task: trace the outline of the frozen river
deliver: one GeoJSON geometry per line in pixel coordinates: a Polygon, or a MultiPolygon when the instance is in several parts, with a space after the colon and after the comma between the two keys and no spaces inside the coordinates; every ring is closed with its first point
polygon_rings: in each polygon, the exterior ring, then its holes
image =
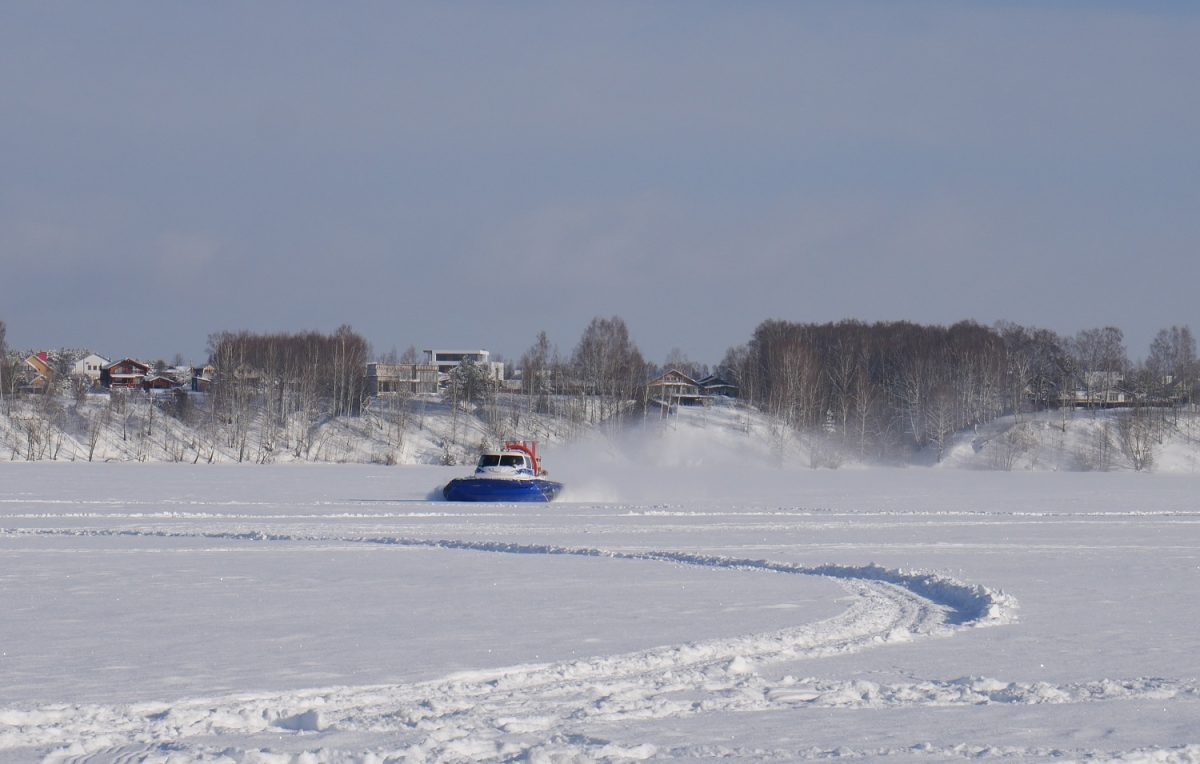
{"type": "Polygon", "coordinates": [[[619,482],[564,476],[567,500],[547,506],[461,505],[427,501],[433,488],[462,471],[433,467],[36,464],[4,464],[0,483],[0,761],[334,761],[800,760],[839,757],[900,761],[1086,759],[1200,761],[1200,477],[942,470],[739,471],[733,476],[696,468],[632,471],[619,482]]]}

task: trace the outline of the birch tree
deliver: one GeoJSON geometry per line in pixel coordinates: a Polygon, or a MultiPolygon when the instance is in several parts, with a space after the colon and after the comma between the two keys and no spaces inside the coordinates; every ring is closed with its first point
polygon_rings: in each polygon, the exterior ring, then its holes
{"type": "Polygon", "coordinates": [[[639,392],[645,388],[646,365],[640,352],[631,339],[627,327],[621,318],[614,316],[610,318],[594,318],[585,330],[572,356],[572,368],[585,401],[591,405],[590,419],[601,421],[609,419],[621,411],[626,404],[641,399],[639,392]]]}
{"type": "Polygon", "coordinates": [[[1150,376],[1152,394],[1161,401],[1182,400],[1191,400],[1200,368],[1197,364],[1197,343],[1189,327],[1185,325],[1160,330],[1152,341],[1145,365],[1150,376]]]}
{"type": "Polygon", "coordinates": [[[1105,402],[1130,366],[1124,343],[1123,331],[1116,327],[1106,327],[1081,330],[1070,343],[1071,351],[1082,379],[1089,407],[1095,403],[1098,396],[1105,402]]]}

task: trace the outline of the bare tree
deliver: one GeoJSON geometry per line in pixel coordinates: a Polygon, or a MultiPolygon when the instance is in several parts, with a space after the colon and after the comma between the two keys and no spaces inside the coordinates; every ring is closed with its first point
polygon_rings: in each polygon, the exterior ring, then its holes
{"type": "Polygon", "coordinates": [[[1148,469],[1153,465],[1154,450],[1160,439],[1157,423],[1146,408],[1136,404],[1130,411],[1124,413],[1117,421],[1117,433],[1122,452],[1128,457],[1135,470],[1140,471],[1148,469]]]}
{"type": "Polygon", "coordinates": [[[554,368],[558,363],[558,350],[551,344],[545,330],[539,332],[533,345],[523,353],[519,361],[522,388],[525,398],[527,415],[534,412],[545,413],[550,412],[550,395],[554,382],[554,368]]]}
{"type": "Polygon", "coordinates": [[[1006,322],[995,325],[1005,345],[1008,405],[1018,417],[1022,407],[1028,405],[1036,409],[1045,409],[1055,405],[1065,405],[1072,390],[1072,379],[1075,373],[1075,365],[1068,351],[1068,342],[1050,330],[1024,327],[1006,322]]]}
{"type": "Polygon", "coordinates": [[[844,445],[850,441],[852,416],[858,451],[864,455],[870,442],[884,455],[896,448],[922,447],[933,442],[942,449],[952,433],[988,420],[1005,410],[1006,388],[1005,343],[996,331],[972,322],[961,322],[948,328],[900,322],[867,325],[853,321],[819,325],[790,323],[772,320],[759,324],[746,348],[727,352],[726,365],[736,368],[743,398],[794,427],[814,434],[836,432],[844,445]]]}
{"type": "Polygon", "coordinates": [[[1150,394],[1162,404],[1166,405],[1191,401],[1200,367],[1197,362],[1197,343],[1189,327],[1185,325],[1160,330],[1152,342],[1145,364],[1149,378],[1150,394]]]}
{"type": "Polygon", "coordinates": [[[217,376],[211,386],[211,403],[213,414],[225,446],[236,450],[238,463],[246,459],[254,391],[252,387],[254,381],[248,373],[245,334],[237,335],[223,333],[209,337],[210,354],[209,360],[217,369],[217,376]]]}
{"type": "Polygon", "coordinates": [[[865,381],[859,365],[863,362],[863,355],[859,352],[857,336],[846,334],[835,337],[831,347],[832,356],[830,362],[823,368],[830,387],[830,411],[834,413],[838,430],[843,444],[848,441],[850,416],[858,391],[858,385],[865,381]]]}
{"type": "Polygon", "coordinates": [[[296,455],[309,456],[313,443],[313,430],[324,417],[360,415],[366,395],[365,371],[369,348],[365,340],[345,324],[332,335],[315,333],[258,335],[247,332],[223,332],[209,336],[209,360],[219,371],[212,388],[211,404],[228,446],[236,451],[238,459],[270,460],[278,448],[291,448],[296,455]],[[257,453],[253,450],[250,435],[255,424],[259,434],[257,453]]]}
{"type": "Polygon", "coordinates": [[[662,365],[660,371],[664,373],[671,370],[676,370],[694,380],[699,380],[708,375],[708,369],[707,365],[690,360],[682,350],[676,347],[669,351],[662,365]]]}
{"type": "Polygon", "coordinates": [[[585,402],[596,405],[590,416],[595,420],[604,421],[621,412],[627,403],[641,400],[646,380],[646,365],[640,352],[631,339],[627,327],[621,318],[614,316],[608,319],[595,317],[584,332],[572,356],[572,368],[585,402]]]}
{"type": "Polygon", "coordinates": [[[115,390],[110,393],[108,405],[109,411],[109,418],[115,420],[120,423],[121,429],[122,441],[126,443],[129,439],[129,432],[133,408],[129,404],[129,392],[115,390]]]}
{"type": "Polygon", "coordinates": [[[6,326],[4,321],[0,320],[0,401],[4,402],[6,416],[11,416],[11,390],[6,389],[11,383],[9,380],[11,373],[7,359],[6,334],[6,326]]]}
{"type": "Polygon", "coordinates": [[[111,407],[105,406],[93,410],[88,417],[86,436],[87,458],[89,462],[93,461],[100,439],[111,418],[111,407]]]}
{"type": "Polygon", "coordinates": [[[333,366],[332,373],[334,381],[334,416],[356,416],[361,412],[362,404],[366,393],[365,372],[366,363],[370,355],[368,343],[348,325],[341,325],[333,336],[334,343],[333,366]]]}
{"type": "Polygon", "coordinates": [[[547,374],[551,360],[551,355],[554,351],[545,330],[539,332],[533,345],[523,353],[519,362],[522,381],[522,391],[527,395],[532,396],[543,395],[547,388],[547,374]]]}
{"type": "Polygon", "coordinates": [[[1124,343],[1123,333],[1118,327],[1109,327],[1081,330],[1070,343],[1070,349],[1080,374],[1089,407],[1099,403],[1107,403],[1130,366],[1124,343]]]}
{"type": "Polygon", "coordinates": [[[956,429],[957,419],[955,409],[955,397],[952,386],[943,383],[937,386],[931,391],[930,400],[925,409],[926,422],[925,427],[927,435],[937,450],[936,457],[938,462],[942,461],[949,438],[956,429]]]}

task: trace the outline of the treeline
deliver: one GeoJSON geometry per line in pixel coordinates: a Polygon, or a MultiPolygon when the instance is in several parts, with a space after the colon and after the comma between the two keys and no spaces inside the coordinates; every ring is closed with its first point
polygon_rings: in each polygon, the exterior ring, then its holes
{"type": "Polygon", "coordinates": [[[290,450],[300,457],[309,455],[315,425],[328,417],[359,415],[365,396],[365,368],[371,354],[366,339],[345,325],[329,335],[316,332],[261,334],[246,332],[222,332],[209,336],[209,361],[218,371],[212,383],[208,411],[227,441],[226,445],[238,451],[240,462],[249,448],[250,433],[256,432],[257,447],[269,453],[277,449],[290,450]]]}
{"type": "MultiPolygon", "coordinates": [[[[1050,330],[1003,322],[988,327],[968,320],[948,326],[895,322],[865,323],[857,321],[817,324],[769,320],[759,324],[747,344],[730,349],[716,371],[739,386],[741,399],[801,432],[824,433],[861,457],[895,458],[932,445],[940,453],[951,435],[1003,416],[1048,408],[1107,404],[1116,396],[1135,407],[1191,400],[1200,374],[1195,340],[1187,326],[1159,331],[1144,363],[1131,364],[1120,328],[1087,329],[1067,338],[1050,330]]],[[[363,338],[344,326],[332,335],[221,333],[210,338],[210,361],[221,370],[212,407],[237,438],[241,418],[262,410],[270,433],[274,422],[313,422],[320,416],[354,416],[361,412],[366,396],[364,373],[370,350],[363,338]]],[[[657,374],[674,367],[694,377],[708,370],[674,351],[661,367],[645,360],[620,316],[593,318],[569,355],[563,357],[542,331],[516,364],[529,412],[540,411],[583,424],[616,420],[623,414],[641,414],[648,402],[646,384],[657,374]]],[[[468,362],[453,373],[443,391],[448,403],[491,406],[499,387],[494,379],[468,362]]],[[[284,442],[303,448],[303,435],[284,430],[284,442]]]]}
{"type": "Polygon", "coordinates": [[[356,414],[359,410],[365,389],[365,368],[370,356],[369,343],[346,324],[331,334],[315,332],[259,334],[247,332],[222,332],[210,335],[208,344],[209,360],[218,370],[220,387],[234,386],[243,382],[253,382],[256,386],[267,389],[281,406],[290,399],[295,406],[307,399],[327,400],[334,416],[356,414]]]}
{"type": "MultiPolygon", "coordinates": [[[[940,453],[952,435],[1006,415],[1058,407],[1126,405],[1135,410],[1129,421],[1141,426],[1143,409],[1153,409],[1162,420],[1194,400],[1200,372],[1195,339],[1188,327],[1173,326],[1158,332],[1143,362],[1131,364],[1120,328],[1092,328],[1067,337],[1048,330],[1004,322],[989,327],[969,321],[943,326],[898,322],[797,323],[770,319],[759,324],[746,344],[731,348],[713,371],[739,388],[741,399],[791,428],[863,458],[901,459],[914,450],[932,447],[940,453]]],[[[367,407],[366,365],[373,358],[367,341],[347,325],[330,334],[221,332],[209,336],[209,362],[217,369],[206,398],[194,405],[186,394],[158,402],[162,412],[193,424],[242,458],[267,458],[284,450],[308,459],[317,426],[331,418],[359,416],[367,407]]],[[[497,406],[498,381],[486,370],[465,362],[443,385],[443,397],[455,409],[473,406],[504,436],[527,426],[517,415],[540,413],[581,428],[648,411],[648,381],[673,368],[698,379],[710,370],[673,350],[661,366],[646,361],[620,316],[593,318],[570,353],[562,356],[543,331],[510,369],[519,371],[521,399],[497,406]]],[[[59,399],[69,388],[57,386],[36,402],[29,424],[61,419],[59,399]]],[[[0,372],[0,389],[11,406],[22,361],[13,354],[0,372]]],[[[109,407],[125,435],[129,406],[115,399],[109,407]]],[[[0,350],[4,342],[4,324],[0,321],[0,350]]],[[[75,390],[78,403],[88,391],[75,390]]]]}
{"type": "Polygon", "coordinates": [[[747,344],[730,350],[720,368],[739,383],[743,399],[800,430],[825,431],[862,456],[894,457],[900,452],[933,445],[940,453],[950,435],[1007,414],[1060,406],[1075,406],[1081,397],[1085,404],[1106,402],[1099,392],[1121,391],[1132,404],[1191,399],[1198,372],[1194,339],[1186,326],[1160,331],[1145,363],[1135,368],[1128,360],[1121,331],[1115,327],[1087,330],[1067,339],[1051,331],[1004,323],[991,328],[967,320],[947,327],[898,322],[867,324],[855,321],[811,325],[772,320],[760,324],[747,344]]]}
{"type": "Polygon", "coordinates": [[[544,331],[539,333],[535,342],[521,357],[518,365],[523,390],[541,411],[550,411],[550,398],[571,394],[579,399],[576,418],[602,422],[628,409],[629,405],[643,402],[645,386],[652,368],[645,360],[634,342],[624,321],[618,315],[609,318],[595,317],[586,328],[568,360],[561,358],[544,331]]]}

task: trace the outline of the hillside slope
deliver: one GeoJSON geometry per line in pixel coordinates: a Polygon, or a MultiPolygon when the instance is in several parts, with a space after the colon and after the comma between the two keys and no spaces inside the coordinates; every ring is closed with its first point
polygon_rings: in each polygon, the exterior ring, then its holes
{"type": "Polygon", "coordinates": [[[1076,411],[1065,413],[1053,411],[1021,416],[1020,420],[1011,416],[1001,418],[975,431],[958,434],[947,449],[940,466],[952,468],[1015,470],[1107,471],[1136,469],[1139,459],[1145,471],[1172,473],[1200,473],[1200,416],[1195,412],[1155,412],[1143,443],[1130,443],[1131,436],[1121,425],[1131,412],[1118,410],[1076,411]]]}
{"type": "MultiPolygon", "coordinates": [[[[201,404],[182,412],[141,397],[116,406],[104,395],[76,401],[9,400],[8,411],[0,411],[0,461],[90,461],[224,463],[305,462],[462,465],[472,463],[477,452],[508,438],[536,439],[555,454],[549,461],[584,466],[607,465],[610,469],[708,467],[725,473],[763,468],[779,469],[856,467],[878,462],[871,453],[861,453],[826,432],[800,433],[751,408],[734,404],[679,409],[668,417],[654,412],[603,422],[590,421],[585,412],[564,404],[548,412],[534,412],[521,396],[501,396],[490,405],[455,409],[437,398],[415,399],[402,404],[374,401],[361,416],[270,422],[261,414],[240,425],[217,421],[201,404]]],[[[1137,460],[1132,457],[1120,422],[1129,412],[1107,411],[1046,412],[1001,418],[952,438],[940,456],[930,447],[892,465],[989,470],[1039,470],[1102,471],[1135,469],[1171,473],[1200,473],[1200,411],[1161,412],[1137,460]]]]}

